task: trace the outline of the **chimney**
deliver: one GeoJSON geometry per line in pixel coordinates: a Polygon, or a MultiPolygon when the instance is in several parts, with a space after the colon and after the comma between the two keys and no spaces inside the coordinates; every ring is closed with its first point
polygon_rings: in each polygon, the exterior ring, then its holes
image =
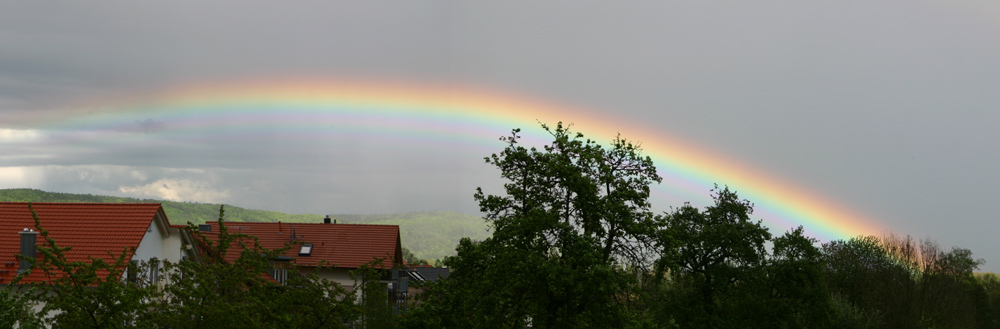
{"type": "Polygon", "coordinates": [[[199,224],[199,226],[198,227],[200,232],[211,232],[211,225],[209,224],[199,224]]]}
{"type": "Polygon", "coordinates": [[[324,224],[329,224],[331,223],[331,219],[329,215],[327,215],[324,219],[324,224]]]}
{"type": "MultiPolygon", "coordinates": [[[[36,257],[36,242],[38,233],[31,229],[25,228],[23,231],[19,232],[21,243],[20,253],[22,256],[34,258],[36,257]]],[[[20,266],[17,273],[21,273],[29,269],[31,265],[27,259],[22,258],[20,261],[20,266]]]]}

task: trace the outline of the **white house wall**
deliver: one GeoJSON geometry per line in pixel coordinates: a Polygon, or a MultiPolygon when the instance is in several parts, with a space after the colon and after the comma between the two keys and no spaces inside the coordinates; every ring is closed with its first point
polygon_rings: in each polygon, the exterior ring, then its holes
{"type": "Polygon", "coordinates": [[[355,280],[350,277],[350,270],[339,268],[327,268],[317,271],[310,269],[302,269],[303,272],[313,272],[320,278],[326,279],[340,284],[349,291],[352,291],[355,283],[355,280]]]}
{"type": "Polygon", "coordinates": [[[161,229],[161,225],[157,225],[156,221],[160,218],[156,218],[151,224],[137,248],[132,260],[143,261],[147,261],[153,258],[161,260],[168,260],[175,263],[180,261],[183,255],[182,248],[183,244],[182,239],[182,235],[179,231],[172,234],[168,234],[161,229]]]}

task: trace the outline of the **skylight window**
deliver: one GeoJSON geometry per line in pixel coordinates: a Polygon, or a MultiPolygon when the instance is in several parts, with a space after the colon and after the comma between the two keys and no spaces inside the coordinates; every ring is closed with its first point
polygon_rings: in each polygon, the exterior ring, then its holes
{"type": "Polygon", "coordinates": [[[311,255],[311,253],[313,246],[312,244],[302,244],[300,247],[299,255],[302,256],[307,256],[311,255]]]}

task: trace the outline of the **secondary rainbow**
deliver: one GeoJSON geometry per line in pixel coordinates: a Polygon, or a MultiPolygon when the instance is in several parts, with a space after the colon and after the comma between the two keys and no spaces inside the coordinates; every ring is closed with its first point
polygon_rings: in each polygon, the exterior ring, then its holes
{"type": "Polygon", "coordinates": [[[694,206],[705,206],[709,190],[715,183],[728,185],[756,204],[754,217],[763,219],[776,235],[793,226],[803,225],[809,234],[823,241],[883,232],[881,226],[837,204],[760,170],[756,170],[644,124],[620,121],[606,112],[599,112],[464,86],[434,86],[385,82],[300,80],[232,83],[196,86],[118,99],[97,105],[79,106],[45,117],[19,118],[41,128],[58,132],[54,136],[78,143],[101,143],[111,147],[122,144],[114,135],[123,131],[154,128],[181,138],[203,139],[224,138],[252,138],[261,131],[271,132],[270,137],[296,138],[303,141],[336,135],[345,136],[350,134],[395,141],[430,140],[437,144],[464,143],[482,144],[491,153],[503,147],[495,138],[513,128],[521,128],[527,140],[535,145],[547,141],[537,122],[552,124],[561,121],[573,124],[573,129],[596,141],[607,142],[618,134],[627,139],[641,143],[644,153],[652,157],[664,182],[654,188],[654,194],[662,194],[693,201],[694,206]]]}

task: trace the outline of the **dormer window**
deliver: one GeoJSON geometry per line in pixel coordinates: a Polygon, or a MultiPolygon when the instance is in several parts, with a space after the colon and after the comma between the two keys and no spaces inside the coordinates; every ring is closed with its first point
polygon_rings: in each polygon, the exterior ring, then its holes
{"type": "Polygon", "coordinates": [[[307,256],[311,255],[311,253],[313,246],[312,244],[302,244],[300,247],[299,256],[307,256]]]}

